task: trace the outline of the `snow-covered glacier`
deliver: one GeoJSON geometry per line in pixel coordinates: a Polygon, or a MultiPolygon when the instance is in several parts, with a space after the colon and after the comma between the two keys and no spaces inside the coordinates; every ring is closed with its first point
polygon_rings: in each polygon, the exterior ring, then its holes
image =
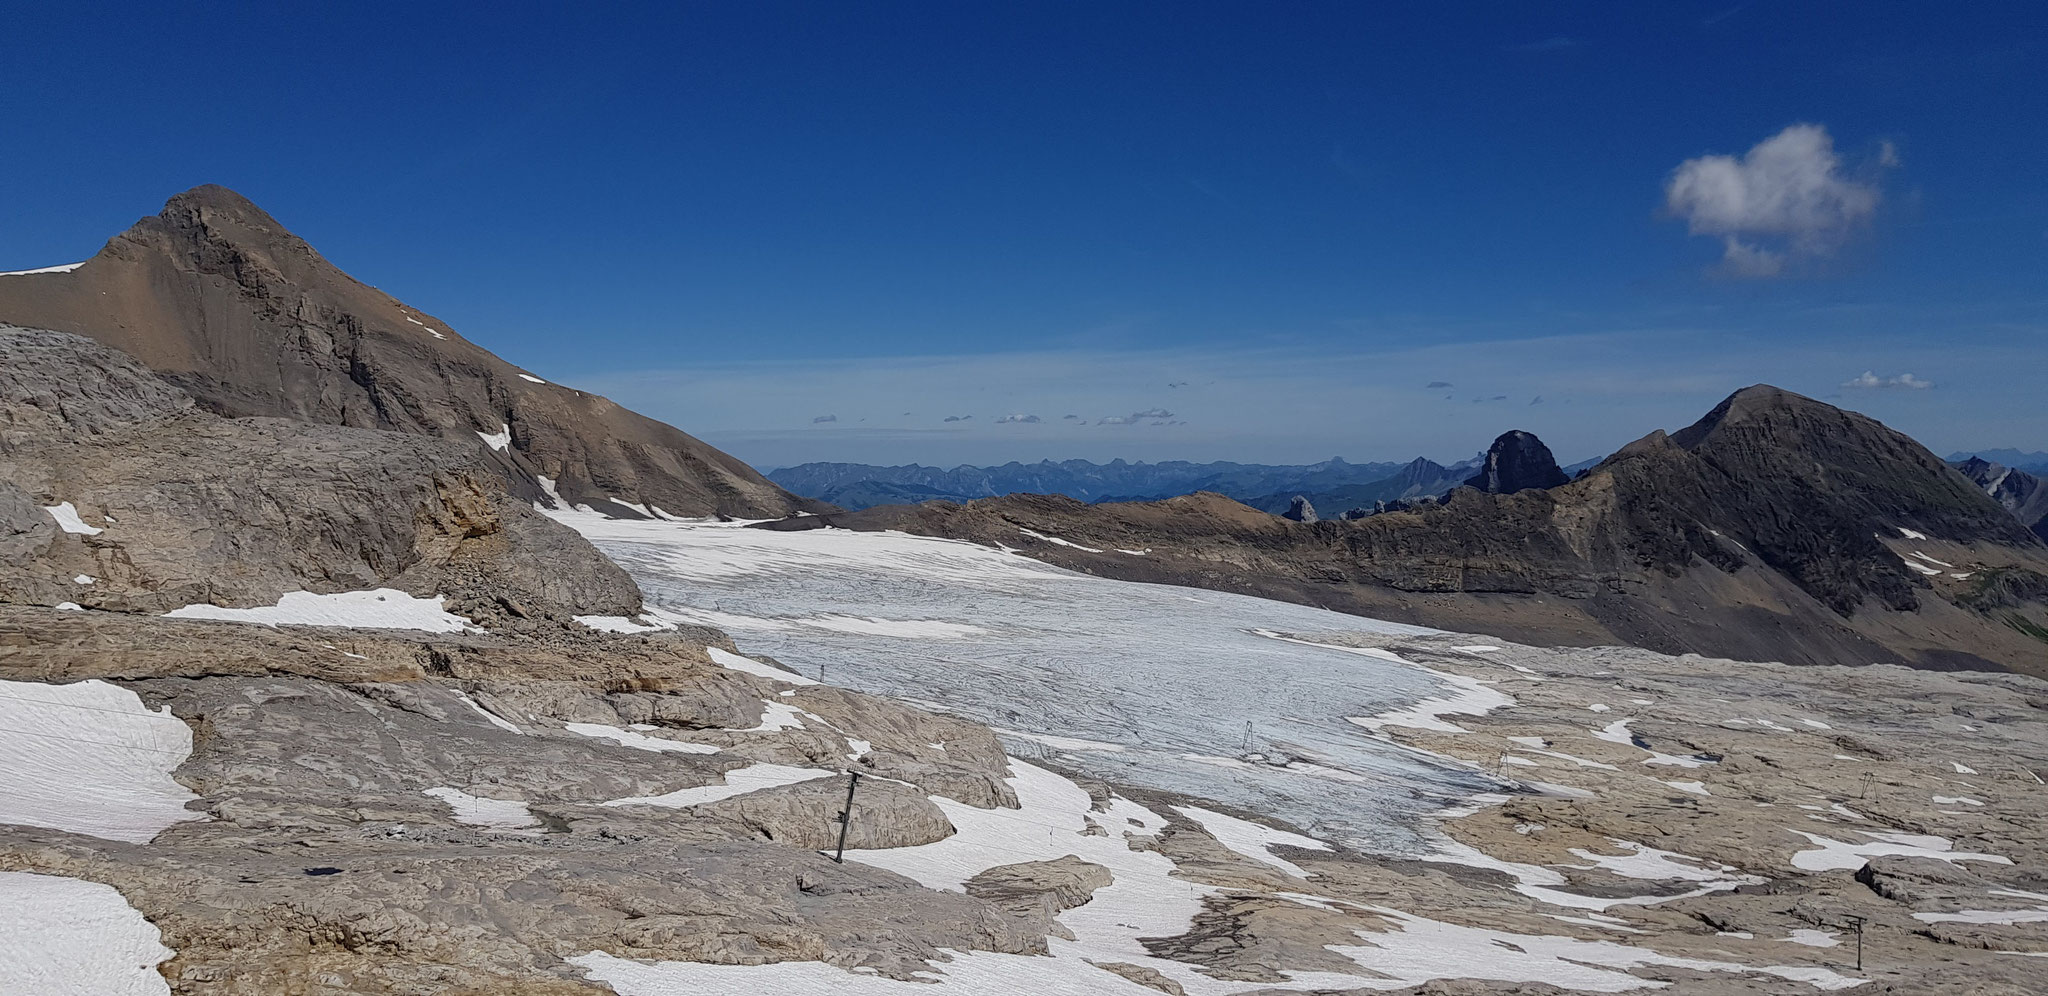
{"type": "Polygon", "coordinates": [[[1272,637],[1273,633],[1367,632],[1392,636],[1428,636],[1429,630],[1247,596],[1096,578],[976,544],[900,534],[821,529],[783,533],[709,521],[623,520],[578,511],[553,514],[588,537],[642,584],[651,610],[641,619],[591,619],[592,624],[620,630],[685,622],[724,628],[746,651],[766,654],[807,676],[961,715],[1002,730],[1013,754],[1040,758],[1120,784],[1189,794],[1286,820],[1320,837],[1378,853],[1423,854],[1423,817],[1500,784],[1477,772],[1391,744],[1346,718],[1395,713],[1445,690],[1432,673],[1396,660],[1272,637]]]}

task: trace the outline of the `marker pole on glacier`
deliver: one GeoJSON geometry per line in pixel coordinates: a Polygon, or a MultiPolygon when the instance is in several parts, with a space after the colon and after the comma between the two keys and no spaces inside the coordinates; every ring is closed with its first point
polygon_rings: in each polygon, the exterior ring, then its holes
{"type": "Polygon", "coordinates": [[[859,771],[851,771],[845,806],[837,817],[840,826],[834,861],[843,864],[843,853],[850,823],[850,814],[855,792],[861,775],[859,771]]]}

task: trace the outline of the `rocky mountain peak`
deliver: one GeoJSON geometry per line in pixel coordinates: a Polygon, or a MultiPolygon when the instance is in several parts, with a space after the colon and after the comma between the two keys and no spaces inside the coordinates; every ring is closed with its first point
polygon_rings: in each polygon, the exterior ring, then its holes
{"type": "Polygon", "coordinates": [[[1549,448],[1533,434],[1520,430],[1512,430],[1499,436],[1488,450],[1480,472],[1466,481],[1464,485],[1495,494],[1509,494],[1533,488],[1551,488],[1566,484],[1569,479],[1560,468],[1549,448]]]}
{"type": "Polygon", "coordinates": [[[233,417],[256,415],[436,437],[483,449],[521,499],[588,504],[623,514],[727,514],[754,517],[828,508],[785,493],[745,464],[667,425],[639,416],[604,399],[524,372],[456,333],[448,324],[353,279],[247,198],[225,187],[205,185],[177,194],[156,215],[143,218],[77,269],[11,277],[0,285],[0,322],[83,334],[136,358],[217,414],[233,417]]]}
{"type": "Polygon", "coordinates": [[[1305,496],[1297,495],[1292,498],[1289,509],[1284,513],[1282,517],[1295,521],[1309,523],[1318,522],[1319,518],[1311,502],[1305,496]]]}

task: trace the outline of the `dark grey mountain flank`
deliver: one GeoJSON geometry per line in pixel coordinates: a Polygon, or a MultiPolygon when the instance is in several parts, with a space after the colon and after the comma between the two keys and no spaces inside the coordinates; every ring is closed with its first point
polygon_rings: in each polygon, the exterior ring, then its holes
{"type": "Polygon", "coordinates": [[[1548,447],[1533,434],[1520,430],[1511,430],[1497,438],[1489,449],[1479,472],[1465,481],[1464,485],[1492,494],[1511,494],[1530,489],[1546,489],[1565,484],[1569,478],[1559,467],[1548,447]]]}
{"type": "Polygon", "coordinates": [[[1146,503],[1089,506],[1064,498],[1019,495],[967,503],[877,508],[783,525],[897,529],[1022,547],[1034,557],[1109,576],[1263,594],[1373,616],[1542,643],[1635,645],[1663,651],[1802,663],[1902,663],[1935,667],[2007,668],[2048,675],[2048,547],[1975,483],[1907,437],[1869,418],[1769,386],[1736,392],[1697,423],[1674,434],[1652,432],[1568,484],[1504,495],[1457,487],[1442,501],[1350,521],[1291,522],[1211,493],[1146,503]],[[1031,539],[1023,529],[1103,550],[1148,549],[1147,557],[1100,553],[1031,539]]]}
{"type": "Polygon", "coordinates": [[[2034,534],[2048,541],[2048,480],[2027,472],[1972,457],[1952,464],[1995,501],[2010,512],[2034,534]]]}
{"type": "Polygon", "coordinates": [[[1297,465],[1123,461],[1119,459],[1102,464],[1079,460],[1014,463],[985,467],[964,465],[948,469],[913,464],[889,467],[842,463],[811,463],[770,471],[767,479],[797,494],[854,509],[884,503],[865,499],[890,495],[885,488],[862,488],[869,484],[909,486],[936,498],[967,500],[1015,493],[1058,494],[1086,502],[1151,500],[1207,490],[1247,499],[1274,493],[1318,493],[1347,485],[1377,481],[1402,469],[1394,463],[1354,464],[1335,458],[1317,464],[1297,465]]]}
{"type": "Polygon", "coordinates": [[[0,322],[84,334],[142,361],[219,416],[279,416],[300,421],[439,437],[479,449],[479,436],[504,437],[485,457],[524,499],[546,499],[543,476],[570,502],[600,503],[612,498],[677,514],[781,515],[823,506],[790,496],[741,462],[677,430],[629,411],[599,396],[552,384],[510,365],[434,318],[350,277],[250,202],[224,187],[202,186],[173,197],[160,214],[140,220],[76,270],[12,275],[0,281],[0,322]]]}

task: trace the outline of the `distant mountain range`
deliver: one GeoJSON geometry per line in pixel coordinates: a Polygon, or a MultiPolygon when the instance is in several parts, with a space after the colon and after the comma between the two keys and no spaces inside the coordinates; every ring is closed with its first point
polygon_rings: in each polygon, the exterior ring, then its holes
{"type": "MultiPolygon", "coordinates": [[[[1381,462],[1352,463],[1339,458],[1307,465],[1270,465],[1227,462],[1130,462],[1119,459],[1100,464],[1082,460],[941,468],[913,464],[900,466],[815,462],[770,471],[764,476],[794,494],[854,510],[889,504],[913,504],[934,500],[961,502],[1010,494],[1056,494],[1091,503],[1159,500],[1207,490],[1279,515],[1300,495],[1330,516],[1381,502],[1444,495],[1479,470],[1486,455],[1482,453],[1447,466],[1422,457],[1403,463],[1381,462]]],[[[1563,467],[1569,477],[1600,463],[1599,457],[1563,467]]]]}
{"type": "Polygon", "coordinates": [[[2027,452],[2009,448],[1958,451],[1949,455],[1948,460],[1951,464],[1958,464],[1972,458],[2037,475],[2048,475],[2048,452],[2027,452]]]}
{"type": "Polygon", "coordinates": [[[1100,464],[1084,460],[1017,462],[983,467],[964,465],[948,469],[918,465],[886,466],[844,463],[811,463],[770,471],[766,477],[793,493],[853,509],[936,499],[959,501],[1016,493],[1059,494],[1086,502],[1152,500],[1206,490],[1247,499],[1281,491],[1317,493],[1388,478],[1404,468],[1400,463],[1380,462],[1356,464],[1336,458],[1308,465],[1266,465],[1229,462],[1193,463],[1184,461],[1132,462],[1119,459],[1100,464]]]}

